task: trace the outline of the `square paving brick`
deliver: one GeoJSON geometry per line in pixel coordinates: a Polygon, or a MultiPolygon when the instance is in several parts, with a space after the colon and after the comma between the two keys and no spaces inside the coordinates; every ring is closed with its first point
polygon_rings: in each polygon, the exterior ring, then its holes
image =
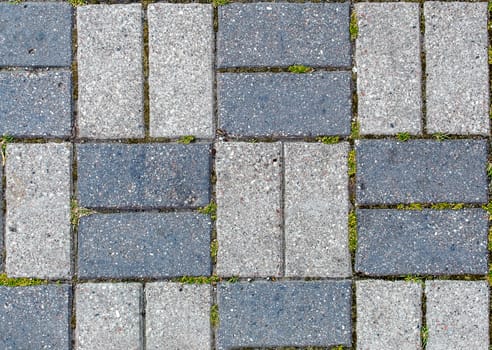
{"type": "Polygon", "coordinates": [[[70,67],[72,58],[72,50],[71,46],[72,36],[71,32],[72,26],[72,5],[62,2],[23,2],[19,4],[12,4],[4,1],[0,6],[0,66],[61,66],[70,67]]]}
{"type": "Polygon", "coordinates": [[[28,144],[15,143],[7,145],[6,178],[6,254],[6,272],[13,277],[33,277],[54,279],[67,278],[71,277],[71,235],[70,212],[71,180],[71,145],[66,143],[28,144]]]}
{"type": "Polygon", "coordinates": [[[440,142],[431,140],[413,140],[405,142],[400,142],[388,140],[361,140],[356,142],[356,161],[357,165],[356,184],[356,199],[358,204],[366,205],[381,204],[452,202],[479,203],[486,203],[488,199],[488,182],[486,173],[487,155],[488,148],[486,140],[456,140],[440,142]]]}
{"type": "Polygon", "coordinates": [[[211,274],[210,244],[211,228],[211,222],[209,217],[203,214],[187,213],[138,213],[96,214],[81,218],[78,230],[78,278],[157,278],[189,275],[198,276],[211,274]]]}
{"type": "Polygon", "coordinates": [[[213,87],[214,82],[213,65],[214,34],[213,25],[213,7],[209,4],[179,4],[159,3],[149,5],[148,9],[149,31],[149,63],[150,135],[156,137],[175,137],[185,135],[192,135],[203,138],[212,138],[215,132],[213,119],[214,107],[214,100],[213,87]]]}
{"type": "Polygon", "coordinates": [[[351,275],[351,260],[348,248],[348,212],[349,208],[347,163],[348,143],[343,142],[335,145],[326,145],[318,143],[286,143],[284,147],[285,163],[285,242],[286,276],[323,277],[347,277],[351,275]]]}
{"type": "Polygon", "coordinates": [[[396,134],[400,132],[407,132],[411,134],[421,134],[421,87],[420,26],[419,3],[356,3],[355,8],[359,31],[356,44],[357,91],[358,95],[358,116],[360,124],[360,133],[365,134],[396,134]]]}
{"type": "Polygon", "coordinates": [[[78,133],[80,137],[113,139],[118,138],[136,138],[144,136],[143,95],[143,74],[142,55],[143,43],[142,12],[140,3],[119,5],[93,5],[77,7],[77,19],[78,47],[77,51],[78,67],[78,133]]]}
{"type": "Polygon", "coordinates": [[[426,80],[427,131],[431,133],[470,134],[476,134],[489,135],[489,76],[488,65],[487,2],[470,3],[462,2],[448,2],[426,1],[424,6],[425,22],[426,80]]]}
{"type": "Polygon", "coordinates": [[[305,136],[328,135],[350,135],[351,107],[351,79],[350,72],[320,72],[308,74],[276,73],[219,73],[217,78],[219,125],[227,134],[240,136],[305,136]]]}
{"type": "Polygon", "coordinates": [[[219,7],[218,12],[219,17],[217,39],[217,64],[218,68],[231,67],[249,67],[288,66],[296,64],[301,64],[309,66],[351,66],[349,27],[349,3],[267,3],[235,3],[219,7]]]}
{"type": "Polygon", "coordinates": [[[318,281],[314,282],[296,281],[274,282],[259,281],[250,283],[231,283],[219,284],[218,291],[218,301],[220,322],[217,337],[217,350],[235,349],[242,347],[258,347],[265,348],[279,346],[325,346],[342,345],[350,347],[352,338],[351,325],[351,281],[318,281]]]}
{"type": "Polygon", "coordinates": [[[78,193],[79,205],[84,207],[103,208],[157,208],[198,207],[207,205],[210,200],[210,144],[183,145],[179,144],[81,144],[77,146],[78,168],[78,193]]]}
{"type": "Polygon", "coordinates": [[[162,349],[171,350],[210,350],[211,340],[210,311],[212,300],[211,287],[207,285],[189,285],[177,283],[159,282],[146,284],[145,288],[146,302],[146,350],[158,350],[162,349]]]}

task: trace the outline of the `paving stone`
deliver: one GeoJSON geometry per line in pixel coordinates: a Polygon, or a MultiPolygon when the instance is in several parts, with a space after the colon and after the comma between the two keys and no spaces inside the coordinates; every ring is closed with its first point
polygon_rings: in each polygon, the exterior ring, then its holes
{"type": "Polygon", "coordinates": [[[81,144],[77,147],[78,165],[78,193],[79,205],[86,207],[101,208],[153,208],[198,207],[207,205],[210,200],[210,145],[206,144],[183,145],[179,144],[81,144]]]}
{"type": "Polygon", "coordinates": [[[119,5],[94,5],[77,7],[78,47],[77,51],[78,61],[78,133],[80,137],[113,139],[118,138],[136,138],[144,136],[143,98],[143,77],[142,54],[143,41],[142,12],[140,3],[119,5]]]}
{"type": "Polygon", "coordinates": [[[213,7],[209,4],[181,4],[159,3],[149,5],[148,10],[149,32],[149,67],[150,135],[156,137],[174,137],[186,135],[192,135],[203,138],[213,138],[215,132],[213,119],[214,113],[214,99],[213,86],[214,82],[213,65],[214,34],[213,25],[213,7]]]}
{"type": "Polygon", "coordinates": [[[211,222],[209,216],[193,213],[151,213],[136,212],[132,213],[96,214],[81,218],[78,231],[78,278],[154,278],[171,277],[188,275],[199,276],[211,274],[210,244],[211,228],[211,222]]]}
{"type": "Polygon", "coordinates": [[[296,281],[275,282],[260,281],[249,283],[223,283],[218,286],[218,301],[220,321],[217,337],[217,349],[222,350],[243,347],[307,346],[323,346],[342,345],[350,347],[352,335],[351,328],[351,281],[318,281],[314,282],[296,281]]]}
{"type": "Polygon", "coordinates": [[[488,183],[486,172],[487,156],[487,144],[485,140],[456,140],[441,142],[430,140],[413,140],[405,142],[400,142],[388,140],[362,140],[356,142],[356,149],[357,153],[356,196],[357,203],[365,205],[380,204],[455,202],[476,203],[486,203],[488,199],[487,189],[488,183]]]}
{"type": "Polygon", "coordinates": [[[231,67],[247,67],[288,66],[296,64],[301,64],[309,66],[351,66],[349,27],[349,3],[275,3],[234,3],[218,8],[219,20],[217,38],[217,64],[218,68],[231,67]]]}
{"type": "Polygon", "coordinates": [[[71,235],[70,212],[71,180],[71,145],[66,143],[28,144],[15,143],[7,145],[6,178],[6,203],[7,207],[6,216],[6,272],[13,277],[33,277],[54,279],[67,278],[71,277],[71,235]]]}
{"type": "Polygon", "coordinates": [[[421,134],[421,89],[420,26],[419,3],[356,3],[355,8],[359,31],[356,44],[357,91],[358,95],[358,118],[361,134],[396,134],[400,132],[407,132],[411,134],[421,134]]]}
{"type": "Polygon", "coordinates": [[[162,349],[177,350],[185,349],[194,350],[210,349],[211,343],[210,309],[212,302],[210,285],[189,285],[178,283],[159,282],[146,284],[145,290],[146,296],[146,350],[158,350],[162,349]]]}
{"type": "Polygon", "coordinates": [[[141,329],[142,325],[143,299],[141,283],[87,283],[77,285],[76,292],[76,314],[75,349],[80,350],[105,350],[132,349],[139,350],[143,349],[141,329]]]}
{"type": "Polygon", "coordinates": [[[217,220],[216,224],[219,247],[217,259],[217,271],[220,276],[280,276],[281,270],[281,251],[282,247],[281,238],[281,174],[282,170],[281,149],[281,143],[217,143],[216,148],[216,164],[217,182],[216,187],[217,209],[217,220]]]}
{"type": "Polygon", "coordinates": [[[306,74],[278,73],[221,73],[217,77],[219,125],[227,134],[242,136],[305,136],[328,135],[350,135],[351,107],[350,72],[325,72],[306,74]]]}
{"type": "Polygon", "coordinates": [[[11,4],[3,1],[0,5],[0,66],[71,66],[72,55],[71,48],[72,8],[68,3],[58,2],[47,2],[43,3],[27,2],[20,4],[11,4]]]}
{"type": "Polygon", "coordinates": [[[425,23],[426,85],[427,131],[431,133],[439,132],[453,134],[476,134],[489,135],[489,72],[488,67],[487,2],[470,3],[460,2],[429,2],[424,3],[425,23]]]}
{"type": "Polygon", "coordinates": [[[286,143],[284,147],[285,165],[285,272],[286,276],[321,277],[347,277],[351,275],[351,260],[348,248],[348,213],[349,209],[347,163],[348,143],[344,142],[336,145],[329,145],[310,143],[286,143]]]}
{"type": "Polygon", "coordinates": [[[488,270],[488,254],[487,245],[488,223],[488,213],[483,209],[406,211],[400,210],[363,210],[357,210],[358,226],[358,247],[356,255],[355,269],[359,272],[370,275],[401,275],[410,274],[445,275],[472,274],[486,274],[488,270]]]}
{"type": "Polygon", "coordinates": [[[400,281],[389,281],[365,280],[356,282],[357,312],[357,349],[416,350],[421,350],[421,310],[422,288],[419,284],[400,281]]]}
{"type": "Polygon", "coordinates": [[[489,289],[486,281],[439,281],[427,281],[425,291],[427,304],[426,309],[426,321],[428,332],[427,350],[449,350],[468,349],[485,350],[489,349],[489,289]]]}

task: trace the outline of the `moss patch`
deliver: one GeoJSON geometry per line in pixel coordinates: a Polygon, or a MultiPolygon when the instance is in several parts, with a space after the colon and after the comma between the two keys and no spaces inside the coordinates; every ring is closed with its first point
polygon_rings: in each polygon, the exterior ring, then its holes
{"type": "Polygon", "coordinates": [[[217,259],[218,249],[219,249],[218,242],[215,238],[214,240],[212,240],[210,247],[212,261],[215,263],[217,259]]]}
{"type": "Polygon", "coordinates": [[[177,140],[178,143],[185,144],[189,144],[195,141],[195,136],[191,135],[185,135],[187,136],[183,136],[177,140]]]}
{"type": "Polygon", "coordinates": [[[198,212],[202,214],[209,214],[212,220],[216,220],[217,216],[216,214],[217,210],[217,206],[215,202],[211,201],[208,205],[204,207],[198,208],[198,212]]]}
{"type": "Polygon", "coordinates": [[[318,136],[320,137],[316,137],[316,141],[325,144],[335,144],[339,142],[340,140],[339,136],[318,136]]]}
{"type": "Polygon", "coordinates": [[[213,0],[212,3],[214,7],[217,7],[229,4],[231,2],[228,0],[213,0]]]}
{"type": "Polygon", "coordinates": [[[351,150],[348,155],[348,174],[350,177],[355,176],[356,172],[356,152],[355,150],[351,150]]]}
{"type": "Polygon", "coordinates": [[[68,1],[71,5],[75,7],[78,6],[85,5],[87,4],[85,0],[68,0],[68,1]]]}
{"type": "Polygon", "coordinates": [[[96,211],[87,208],[81,207],[78,206],[78,204],[77,200],[73,199],[71,201],[71,224],[75,226],[78,225],[80,218],[86,216],[91,215],[96,213],[96,211]]]}
{"type": "Polygon", "coordinates": [[[349,240],[349,251],[354,254],[357,248],[357,218],[356,214],[354,210],[353,210],[349,212],[348,219],[349,240]]]}
{"type": "Polygon", "coordinates": [[[301,65],[293,65],[288,67],[288,71],[295,74],[300,74],[309,73],[313,71],[313,68],[307,66],[301,65]]]}
{"type": "Polygon", "coordinates": [[[409,133],[405,132],[401,132],[396,135],[396,137],[398,140],[403,142],[408,141],[411,137],[409,133]]]}
{"type": "Polygon", "coordinates": [[[210,309],[210,321],[213,328],[217,328],[219,324],[220,320],[219,319],[219,311],[218,306],[217,304],[213,304],[210,309]]]}
{"type": "Polygon", "coordinates": [[[351,40],[356,40],[358,36],[359,31],[357,17],[357,16],[354,10],[351,15],[349,28],[350,36],[351,40]]]}
{"type": "Polygon", "coordinates": [[[413,203],[409,204],[398,204],[397,207],[398,210],[419,210],[419,211],[423,210],[423,208],[422,204],[418,203],[413,203]]]}
{"type": "Polygon", "coordinates": [[[28,278],[10,278],[4,273],[5,274],[0,274],[0,286],[17,287],[33,286],[47,284],[47,280],[28,278]]]}
{"type": "Polygon", "coordinates": [[[464,208],[464,204],[462,203],[436,203],[431,205],[431,209],[440,210],[459,210],[464,208]]]}

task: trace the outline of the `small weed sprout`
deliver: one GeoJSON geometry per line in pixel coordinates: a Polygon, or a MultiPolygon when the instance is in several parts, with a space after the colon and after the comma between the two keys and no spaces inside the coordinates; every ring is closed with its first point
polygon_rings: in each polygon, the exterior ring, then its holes
{"type": "Polygon", "coordinates": [[[427,327],[426,326],[422,326],[421,330],[421,334],[422,348],[425,349],[427,345],[428,339],[428,333],[429,331],[427,327]]]}
{"type": "Polygon", "coordinates": [[[217,206],[215,202],[210,202],[207,206],[199,208],[198,207],[198,212],[202,214],[209,214],[212,220],[216,220],[217,216],[216,211],[217,213],[217,206]]]}
{"type": "Polygon", "coordinates": [[[447,134],[443,133],[436,133],[433,135],[436,140],[441,142],[442,141],[449,139],[449,136],[447,134]]]}
{"type": "Polygon", "coordinates": [[[6,154],[7,144],[12,142],[14,139],[13,137],[7,134],[6,134],[2,136],[0,143],[1,147],[2,161],[2,165],[5,165],[6,159],[6,154]]]}
{"type": "Polygon", "coordinates": [[[288,71],[295,74],[300,74],[309,73],[313,71],[313,68],[307,66],[301,65],[293,65],[288,67],[288,71]]]}
{"type": "Polygon", "coordinates": [[[339,136],[320,136],[316,138],[316,141],[325,144],[334,144],[338,143],[340,139],[339,136]]]}
{"type": "Polygon", "coordinates": [[[490,178],[488,179],[492,179],[492,163],[488,163],[487,168],[487,176],[490,178]]]}
{"type": "Polygon", "coordinates": [[[189,144],[195,141],[195,136],[191,135],[185,135],[187,136],[183,136],[177,140],[178,143],[185,144],[189,144]]]}
{"type": "Polygon", "coordinates": [[[405,132],[400,132],[402,133],[398,133],[396,137],[397,137],[398,140],[403,142],[408,141],[411,137],[409,133],[405,132]]]}

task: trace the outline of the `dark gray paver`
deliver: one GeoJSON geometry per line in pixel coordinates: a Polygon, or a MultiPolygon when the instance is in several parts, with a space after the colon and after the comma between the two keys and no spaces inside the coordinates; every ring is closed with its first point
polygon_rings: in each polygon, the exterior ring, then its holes
{"type": "Polygon", "coordinates": [[[20,71],[6,71],[0,72],[0,118],[0,134],[7,134],[19,137],[66,137],[71,135],[72,119],[72,84],[70,71],[66,70],[32,72],[20,71]]]}
{"type": "Polygon", "coordinates": [[[219,7],[219,28],[217,36],[217,64],[218,68],[227,67],[236,67],[289,66],[295,64],[301,64],[311,66],[347,66],[351,65],[349,29],[349,2],[344,3],[308,3],[304,4],[284,3],[235,3],[219,7]]]}
{"type": "Polygon", "coordinates": [[[320,72],[308,74],[276,73],[219,73],[217,78],[219,125],[227,134],[243,136],[304,136],[327,135],[348,135],[350,131],[351,107],[350,72],[320,72]]]}
{"type": "Polygon", "coordinates": [[[400,210],[377,210],[363,209],[357,211],[358,227],[358,245],[355,264],[355,271],[370,275],[432,274],[430,275],[486,274],[488,270],[487,234],[488,230],[488,213],[483,209],[406,211],[400,210]]]}
{"type": "Polygon", "coordinates": [[[81,144],[77,147],[78,167],[78,193],[79,205],[87,207],[127,208],[148,207],[158,208],[167,207],[199,207],[208,204],[210,199],[210,145],[204,144],[181,145],[177,144],[81,144]]]}
{"type": "Polygon", "coordinates": [[[28,350],[37,349],[70,350],[70,330],[71,308],[70,303],[71,287],[66,285],[41,285],[43,286],[19,287],[10,287],[0,286],[0,348],[4,350],[28,350]]]}
{"type": "Polygon", "coordinates": [[[0,6],[0,66],[70,66],[72,57],[71,41],[72,17],[72,7],[67,2],[47,2],[39,3],[29,2],[14,4],[3,2],[0,6]]]}
{"type": "Polygon", "coordinates": [[[359,204],[369,205],[374,204],[391,204],[420,202],[424,203],[445,202],[486,203],[488,199],[487,189],[488,185],[486,171],[488,143],[484,140],[457,140],[441,142],[430,140],[415,140],[404,142],[385,140],[362,140],[356,142],[357,161],[356,188],[356,199],[359,204]]]}
{"type": "Polygon", "coordinates": [[[340,344],[350,347],[352,338],[351,327],[351,281],[321,281],[311,282],[297,281],[275,282],[259,281],[250,283],[220,284],[218,288],[218,300],[220,323],[217,335],[217,350],[246,347],[303,346],[328,346],[340,344]]]}
{"type": "Polygon", "coordinates": [[[78,231],[78,276],[82,278],[122,278],[149,277],[153,278],[189,275],[197,276],[211,274],[210,246],[211,224],[209,216],[201,214],[189,213],[138,213],[96,214],[81,218],[78,231]]]}

